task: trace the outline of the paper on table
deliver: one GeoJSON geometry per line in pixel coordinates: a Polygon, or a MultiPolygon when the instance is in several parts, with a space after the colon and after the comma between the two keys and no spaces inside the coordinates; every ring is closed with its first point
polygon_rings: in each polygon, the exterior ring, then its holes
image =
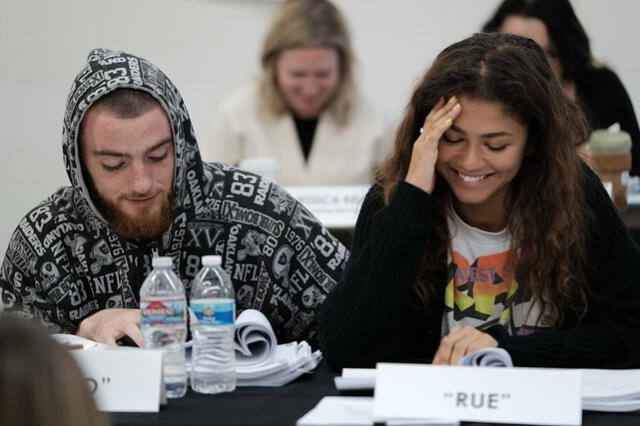
{"type": "Polygon", "coordinates": [[[76,345],[82,345],[82,349],[87,350],[101,350],[108,349],[109,346],[95,341],[78,336],[70,334],[51,334],[50,336],[59,343],[65,345],[71,346],[76,345]]]}
{"type": "Polygon", "coordinates": [[[293,342],[278,346],[273,356],[271,361],[267,361],[261,365],[246,366],[237,368],[238,386],[282,386],[294,380],[303,374],[316,368],[321,360],[323,355],[318,351],[312,353],[309,345],[305,341],[297,343],[293,342]]]}
{"type": "Polygon", "coordinates": [[[640,410],[640,369],[618,370],[594,369],[583,369],[582,397],[582,407],[586,410],[618,412],[628,412],[640,410]]]}
{"type": "MultiPolygon", "coordinates": [[[[500,367],[514,367],[511,358],[507,351],[501,348],[485,348],[472,353],[461,359],[458,365],[465,366],[500,367]]],[[[375,386],[375,381],[376,369],[371,369],[344,368],[341,376],[334,378],[335,385],[338,390],[362,390],[373,389],[375,386]]]]}
{"type": "MultiPolygon", "coordinates": [[[[314,408],[297,421],[296,426],[372,426],[376,421],[373,415],[373,398],[369,397],[324,397],[320,401],[314,408]]],[[[434,426],[438,425],[443,426],[455,426],[460,424],[456,421],[423,419],[417,420],[405,419],[399,420],[387,419],[383,421],[385,425],[390,426],[411,426],[425,425],[434,426]]]]}
{"type": "Polygon", "coordinates": [[[256,310],[249,309],[242,312],[236,321],[235,342],[237,386],[282,386],[294,380],[305,373],[316,368],[322,357],[319,351],[313,352],[307,342],[294,342],[278,345],[273,329],[264,314],[256,310]]]}
{"type": "Polygon", "coordinates": [[[338,376],[334,378],[335,387],[339,390],[362,390],[373,389],[375,386],[376,369],[358,368],[344,368],[342,371],[342,376],[338,376]]]}
{"type": "Polygon", "coordinates": [[[247,366],[262,363],[271,358],[277,346],[277,340],[270,324],[266,317],[259,311],[251,309],[247,309],[240,314],[236,320],[235,338],[236,362],[238,366],[247,366]]]}
{"type": "Polygon", "coordinates": [[[501,348],[485,348],[474,352],[463,357],[458,364],[462,366],[500,367],[513,367],[512,359],[507,351],[501,348]]]}

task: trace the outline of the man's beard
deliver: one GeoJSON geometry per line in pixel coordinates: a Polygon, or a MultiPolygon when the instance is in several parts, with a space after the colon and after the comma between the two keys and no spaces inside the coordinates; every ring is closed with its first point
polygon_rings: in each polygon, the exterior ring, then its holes
{"type": "Polygon", "coordinates": [[[171,201],[172,197],[171,192],[163,197],[159,212],[154,214],[147,212],[134,216],[128,215],[113,202],[107,200],[100,196],[97,192],[93,191],[92,197],[98,209],[115,233],[121,237],[128,240],[146,240],[154,238],[162,234],[168,229],[172,222],[174,217],[174,213],[171,201]]]}

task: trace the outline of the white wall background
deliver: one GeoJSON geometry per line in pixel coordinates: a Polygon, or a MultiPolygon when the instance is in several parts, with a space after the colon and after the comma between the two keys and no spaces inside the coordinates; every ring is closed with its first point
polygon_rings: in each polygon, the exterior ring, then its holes
{"type": "MultiPolygon", "coordinates": [[[[161,67],[181,90],[191,114],[197,135],[205,136],[212,113],[228,93],[244,85],[258,74],[258,54],[263,33],[278,2],[273,0],[92,0],[1,0],[0,5],[0,198],[0,257],[4,253],[11,233],[25,212],[60,186],[68,184],[62,161],[61,133],[64,104],[72,80],[92,47],[103,47],[124,50],[146,57],[161,67]]],[[[500,0],[335,0],[349,21],[358,59],[358,74],[361,86],[368,96],[393,119],[398,117],[416,80],[443,47],[478,30],[500,0]]],[[[635,22],[640,14],[640,3],[636,0],[572,0],[577,12],[591,38],[594,55],[612,67],[625,83],[636,108],[640,112],[640,52],[634,46],[638,37],[635,22]]]]}

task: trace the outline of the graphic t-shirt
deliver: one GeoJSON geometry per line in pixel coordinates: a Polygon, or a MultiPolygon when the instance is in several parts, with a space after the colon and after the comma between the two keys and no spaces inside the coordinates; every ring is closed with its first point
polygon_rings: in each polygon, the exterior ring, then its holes
{"type": "Polygon", "coordinates": [[[447,282],[445,293],[445,306],[442,330],[443,337],[454,327],[473,326],[482,330],[497,324],[503,325],[511,335],[525,335],[548,326],[537,305],[531,302],[531,295],[526,289],[524,275],[518,271],[518,251],[511,248],[511,238],[506,228],[498,232],[489,232],[468,225],[451,209],[447,220],[451,239],[451,248],[448,255],[447,282]]]}

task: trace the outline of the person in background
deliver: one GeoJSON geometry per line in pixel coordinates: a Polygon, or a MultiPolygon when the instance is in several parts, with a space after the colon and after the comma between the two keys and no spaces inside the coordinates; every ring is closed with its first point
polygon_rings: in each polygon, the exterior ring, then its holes
{"type": "Polygon", "coordinates": [[[243,165],[243,159],[267,157],[275,158],[280,166],[277,182],[283,185],[316,185],[371,184],[374,165],[384,156],[386,121],[358,91],[354,82],[354,57],[345,20],[336,7],[328,0],[285,0],[279,8],[264,41],[261,58],[262,75],[258,84],[253,84],[234,94],[222,104],[213,121],[210,137],[202,148],[204,159],[243,165]]]}
{"type": "Polygon", "coordinates": [[[640,367],[640,254],[597,176],[582,161],[574,146],[588,135],[586,119],[575,103],[565,96],[539,45],[530,39],[503,33],[480,33],[449,46],[439,54],[414,91],[397,132],[394,149],[382,167],[379,179],[366,196],[357,222],[351,255],[341,280],[320,310],[319,333],[322,352],[332,367],[372,367],[377,362],[416,359],[432,360],[433,364],[454,364],[476,349],[504,347],[516,366],[556,367],[635,368],[640,367]]]}
{"type": "Polygon", "coordinates": [[[218,163],[202,163],[188,111],[178,90],[159,68],[139,56],[106,49],[93,49],[70,89],[64,122],[62,142],[64,161],[71,185],[62,187],[27,213],[12,234],[0,273],[0,297],[6,311],[28,318],[36,318],[53,332],[69,333],[114,346],[119,339],[144,346],[140,325],[139,294],[154,256],[171,256],[174,268],[188,290],[201,265],[202,255],[219,255],[235,289],[238,313],[249,308],[259,310],[270,320],[279,342],[306,340],[314,344],[317,309],[335,285],[349,253],[307,209],[278,186],[251,173],[218,163]]]}
{"type": "Polygon", "coordinates": [[[46,332],[34,323],[5,314],[0,314],[0,424],[15,426],[106,426],[109,420],[97,410],[86,379],[66,349],[48,336],[46,332]]]}
{"type": "Polygon", "coordinates": [[[561,81],[566,94],[581,106],[593,129],[606,128],[617,122],[623,130],[630,134],[632,141],[632,158],[631,175],[640,175],[640,131],[632,103],[621,81],[612,70],[596,61],[592,56],[589,39],[574,11],[569,0],[504,0],[483,28],[484,31],[499,31],[519,35],[533,39],[542,47],[552,68],[561,81]]]}

